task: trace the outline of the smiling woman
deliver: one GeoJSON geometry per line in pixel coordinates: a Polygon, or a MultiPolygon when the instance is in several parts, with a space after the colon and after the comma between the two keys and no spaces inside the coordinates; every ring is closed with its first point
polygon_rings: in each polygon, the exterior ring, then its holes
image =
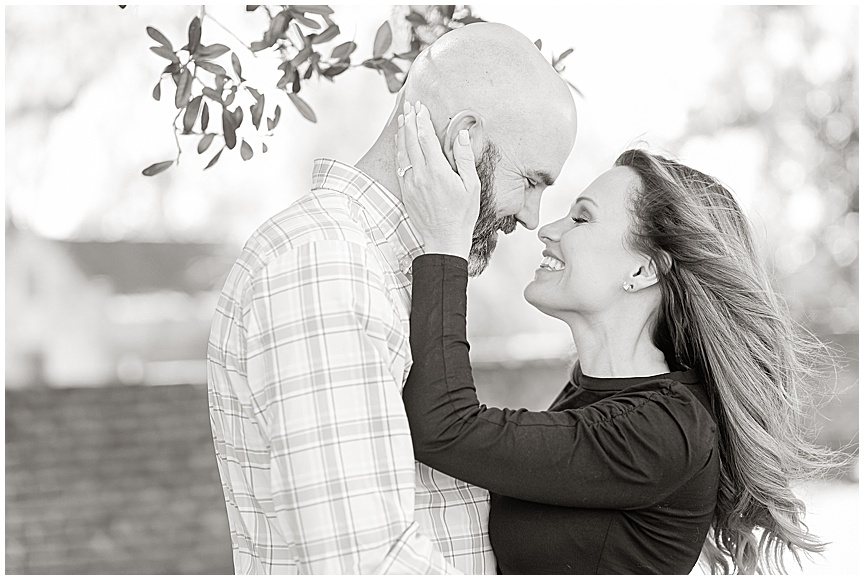
{"type": "Polygon", "coordinates": [[[411,179],[402,181],[402,192],[412,223],[422,234],[427,253],[414,259],[410,341],[414,363],[402,393],[418,461],[490,491],[489,535],[500,573],[689,573],[700,557],[711,571],[748,573],[784,571],[784,553],[821,552],[825,546],[803,525],[804,505],[791,490],[794,482],[819,475],[839,461],[804,438],[808,379],[820,345],[797,332],[764,271],[751,239],[749,224],[729,191],[714,178],[666,158],[640,150],[627,151],[580,195],[565,217],[539,230],[547,250],[524,296],[534,307],[569,324],[579,357],[569,381],[547,412],[481,407],[475,391],[465,332],[467,261],[473,219],[452,219],[453,214],[474,218],[479,194],[467,137],[453,150],[459,175],[434,169],[444,162],[438,143],[419,139],[429,121],[427,115],[406,115],[397,140],[397,157],[415,166],[411,179]]]}

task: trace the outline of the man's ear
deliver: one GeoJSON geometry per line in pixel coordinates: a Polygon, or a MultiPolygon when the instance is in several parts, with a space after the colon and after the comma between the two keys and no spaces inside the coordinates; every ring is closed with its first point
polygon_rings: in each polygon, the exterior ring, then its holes
{"type": "Polygon", "coordinates": [[[625,288],[629,291],[633,292],[656,285],[659,280],[657,268],[655,262],[648,258],[644,258],[636,268],[632,270],[625,283],[625,288]]]}
{"type": "Polygon", "coordinates": [[[461,130],[468,130],[475,159],[479,160],[482,154],[484,143],[484,120],[480,114],[472,110],[463,110],[454,115],[444,130],[442,141],[442,149],[452,169],[456,172],[456,166],[453,151],[454,144],[461,130]]]}

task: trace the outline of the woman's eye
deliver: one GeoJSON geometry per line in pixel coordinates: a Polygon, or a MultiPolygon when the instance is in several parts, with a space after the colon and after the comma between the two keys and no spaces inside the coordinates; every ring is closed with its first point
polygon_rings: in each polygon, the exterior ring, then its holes
{"type": "Polygon", "coordinates": [[[589,221],[586,217],[582,216],[577,216],[579,217],[573,217],[571,218],[574,223],[583,224],[581,223],[586,223],[589,221]]]}

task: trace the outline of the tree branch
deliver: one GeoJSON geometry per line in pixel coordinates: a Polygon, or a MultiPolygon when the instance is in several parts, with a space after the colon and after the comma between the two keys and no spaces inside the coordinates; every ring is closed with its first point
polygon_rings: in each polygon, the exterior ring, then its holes
{"type": "Polygon", "coordinates": [[[253,57],[257,58],[257,54],[253,51],[252,52],[251,46],[247,45],[242,39],[216,19],[210,14],[203,11],[203,16],[205,16],[212,21],[239,42],[241,46],[247,49],[253,56],[253,57]]]}

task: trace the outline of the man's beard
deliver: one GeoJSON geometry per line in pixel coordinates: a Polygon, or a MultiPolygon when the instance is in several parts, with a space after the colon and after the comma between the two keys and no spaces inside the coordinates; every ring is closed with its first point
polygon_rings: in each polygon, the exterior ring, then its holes
{"type": "Polygon", "coordinates": [[[497,233],[499,229],[508,235],[516,228],[516,219],[513,215],[500,218],[496,217],[496,207],[494,193],[494,173],[501,154],[492,142],[487,140],[480,158],[476,165],[481,186],[479,215],[473,232],[472,243],[468,259],[468,274],[473,277],[479,275],[486,267],[497,244],[497,233]]]}

